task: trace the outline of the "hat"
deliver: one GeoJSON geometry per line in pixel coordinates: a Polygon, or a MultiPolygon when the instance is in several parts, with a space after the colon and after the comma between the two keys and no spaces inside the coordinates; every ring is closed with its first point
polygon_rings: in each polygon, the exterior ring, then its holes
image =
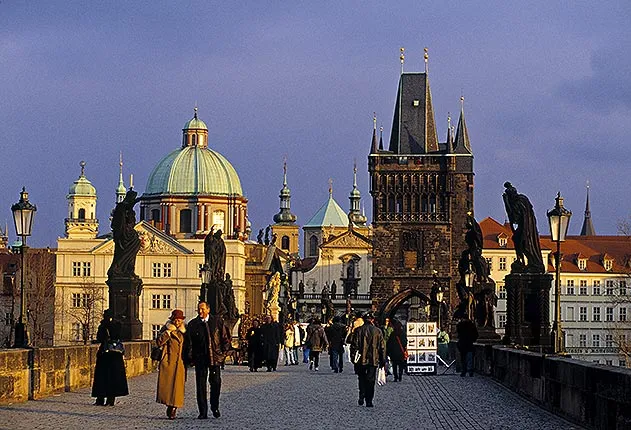
{"type": "Polygon", "coordinates": [[[178,319],[185,319],[185,317],[183,311],[178,309],[174,309],[176,310],[173,310],[171,315],[170,318],[171,320],[178,319]]]}

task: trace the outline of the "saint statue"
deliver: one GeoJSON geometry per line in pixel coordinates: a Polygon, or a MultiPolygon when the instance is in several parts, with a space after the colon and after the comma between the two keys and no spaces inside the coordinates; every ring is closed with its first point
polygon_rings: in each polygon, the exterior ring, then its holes
{"type": "Polygon", "coordinates": [[[130,188],[121,202],[117,203],[113,212],[112,217],[111,225],[114,244],[114,254],[112,262],[108,272],[108,279],[119,278],[139,278],[135,273],[135,263],[137,254],[141,246],[141,242],[138,233],[135,229],[136,222],[134,206],[140,199],[137,198],[137,192],[130,188]]]}

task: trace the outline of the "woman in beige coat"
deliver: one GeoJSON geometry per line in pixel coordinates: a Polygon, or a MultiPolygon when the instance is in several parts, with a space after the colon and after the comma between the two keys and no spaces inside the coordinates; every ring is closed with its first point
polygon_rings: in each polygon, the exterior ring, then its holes
{"type": "Polygon", "coordinates": [[[183,357],[184,334],[186,331],[183,311],[176,309],[172,313],[169,319],[161,330],[156,341],[158,346],[162,348],[162,357],[159,363],[158,370],[158,380],[156,402],[167,405],[167,409],[166,414],[169,419],[175,419],[177,408],[183,406],[184,402],[185,379],[186,373],[183,357]]]}

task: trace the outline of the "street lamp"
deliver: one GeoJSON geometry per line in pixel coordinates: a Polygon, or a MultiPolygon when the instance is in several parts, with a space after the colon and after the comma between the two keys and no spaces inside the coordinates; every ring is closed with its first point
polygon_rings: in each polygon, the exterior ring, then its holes
{"type": "Polygon", "coordinates": [[[27,319],[26,314],[27,303],[26,302],[26,295],[24,287],[25,257],[27,248],[26,243],[26,237],[31,235],[32,226],[35,212],[37,210],[35,205],[31,204],[28,199],[28,193],[23,186],[20,196],[20,200],[11,207],[14,219],[16,234],[21,237],[21,244],[20,248],[21,256],[21,271],[20,302],[20,315],[19,320],[16,324],[15,329],[14,347],[19,348],[23,348],[28,347],[28,340],[26,326],[27,319]]]}
{"type": "Polygon", "coordinates": [[[438,326],[439,330],[442,329],[441,322],[441,311],[444,294],[442,287],[439,287],[438,292],[437,290],[436,296],[438,307],[438,326]]]}
{"type": "Polygon", "coordinates": [[[564,344],[562,335],[561,316],[561,291],[560,272],[561,262],[560,243],[564,241],[566,237],[572,212],[563,207],[563,199],[559,193],[557,194],[555,207],[551,210],[547,212],[551,235],[551,240],[557,244],[556,259],[555,305],[555,318],[553,330],[554,346],[554,353],[560,353],[564,352],[564,344]]]}

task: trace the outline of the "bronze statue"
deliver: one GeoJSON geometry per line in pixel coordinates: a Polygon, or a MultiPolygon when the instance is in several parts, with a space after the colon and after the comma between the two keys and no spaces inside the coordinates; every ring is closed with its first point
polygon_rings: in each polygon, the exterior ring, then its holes
{"type": "Polygon", "coordinates": [[[544,273],[545,271],[540,247],[539,238],[534,211],[529,199],[524,194],[518,194],[516,188],[508,181],[504,185],[506,189],[503,195],[504,203],[513,234],[512,238],[515,245],[517,260],[512,266],[512,272],[544,273]]]}
{"type": "Polygon", "coordinates": [[[110,267],[108,271],[108,278],[139,278],[135,273],[135,263],[137,254],[141,246],[141,242],[138,234],[135,230],[136,219],[135,216],[134,205],[141,200],[137,197],[137,192],[130,188],[121,202],[117,203],[113,212],[111,224],[113,238],[115,246],[113,259],[110,267]]]}
{"type": "Polygon", "coordinates": [[[209,281],[215,280],[222,281],[224,280],[226,257],[226,250],[224,241],[221,237],[223,231],[219,230],[213,233],[212,228],[211,231],[206,237],[204,241],[204,245],[205,265],[210,272],[209,281]]]}
{"type": "Polygon", "coordinates": [[[483,282],[488,282],[489,270],[487,260],[482,256],[483,242],[483,235],[480,226],[471,213],[468,213],[466,223],[467,231],[465,235],[465,241],[468,247],[467,250],[469,257],[469,261],[478,281],[483,282]]]}
{"type": "Polygon", "coordinates": [[[225,281],[221,284],[220,301],[220,306],[221,310],[220,315],[229,320],[232,319],[236,320],[239,316],[239,312],[236,305],[235,300],[233,287],[233,283],[231,279],[230,274],[226,273],[225,277],[225,281]]]}
{"type": "Polygon", "coordinates": [[[260,229],[257,235],[257,243],[259,244],[263,244],[264,242],[263,243],[264,230],[262,229],[260,229]]]}

